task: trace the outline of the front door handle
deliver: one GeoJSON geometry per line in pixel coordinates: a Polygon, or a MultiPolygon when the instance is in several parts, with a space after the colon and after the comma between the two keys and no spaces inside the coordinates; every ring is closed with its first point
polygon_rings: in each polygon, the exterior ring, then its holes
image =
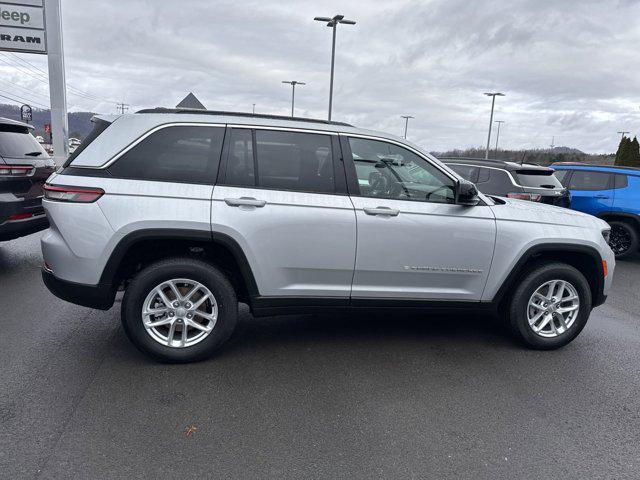
{"type": "Polygon", "coordinates": [[[265,206],[267,202],[263,200],[259,200],[252,197],[242,197],[238,198],[225,198],[224,200],[227,205],[232,206],[251,206],[260,208],[265,206]]]}
{"type": "Polygon", "coordinates": [[[368,215],[379,216],[398,216],[400,212],[398,209],[393,209],[386,207],[378,207],[374,208],[364,208],[364,212],[368,215]]]}

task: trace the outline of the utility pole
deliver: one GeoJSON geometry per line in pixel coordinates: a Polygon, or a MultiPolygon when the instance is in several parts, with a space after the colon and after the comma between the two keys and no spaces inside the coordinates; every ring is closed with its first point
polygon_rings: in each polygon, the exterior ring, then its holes
{"type": "Polygon", "coordinates": [[[497,120],[493,122],[496,123],[497,123],[497,136],[496,138],[495,151],[497,155],[498,147],[498,143],[499,139],[500,129],[502,123],[505,123],[505,121],[497,120]]]}
{"type": "Polygon", "coordinates": [[[342,24],[355,25],[357,22],[350,20],[345,20],[343,15],[336,15],[332,18],[326,17],[314,17],[315,21],[327,22],[327,27],[332,27],[332,49],[331,60],[330,83],[329,101],[328,120],[331,121],[334,75],[335,52],[336,38],[336,30],[337,24],[342,24]]]}
{"type": "Polygon", "coordinates": [[[555,147],[555,136],[552,136],[552,141],[550,147],[552,151],[555,147]]]}
{"type": "Polygon", "coordinates": [[[406,139],[407,138],[407,134],[408,124],[409,119],[411,119],[415,118],[414,116],[404,115],[403,115],[400,117],[405,119],[405,121],[404,138],[406,139]]]}
{"type": "Polygon", "coordinates": [[[294,81],[282,81],[282,83],[286,84],[290,84],[292,87],[292,91],[291,110],[291,117],[294,117],[295,94],[295,89],[296,85],[306,85],[306,83],[298,81],[292,80],[294,81]]]}
{"type": "Polygon", "coordinates": [[[118,112],[121,114],[124,114],[129,109],[129,105],[124,103],[120,103],[116,104],[118,112]]]}
{"type": "Polygon", "coordinates": [[[485,155],[485,159],[489,159],[489,153],[491,134],[491,130],[493,121],[493,117],[495,101],[495,96],[506,96],[502,93],[498,92],[492,92],[488,93],[484,93],[484,95],[492,97],[491,112],[489,126],[488,136],[485,155]]]}
{"type": "Polygon", "coordinates": [[[619,131],[616,133],[621,134],[621,141],[623,137],[624,139],[625,134],[630,133],[629,131],[619,131]]]}

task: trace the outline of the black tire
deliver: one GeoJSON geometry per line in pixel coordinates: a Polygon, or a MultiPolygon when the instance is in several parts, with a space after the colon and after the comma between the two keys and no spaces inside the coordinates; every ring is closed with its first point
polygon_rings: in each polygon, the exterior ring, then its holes
{"type": "Polygon", "coordinates": [[[534,349],[545,350],[557,349],[566,345],[576,338],[585,326],[591,312],[592,298],[590,287],[583,274],[573,267],[562,263],[553,263],[551,264],[534,266],[522,276],[511,297],[507,310],[508,320],[512,331],[519,340],[527,346],[534,349]],[[578,314],[573,323],[564,333],[552,338],[542,336],[533,331],[529,324],[527,313],[529,300],[537,289],[542,285],[552,280],[566,280],[576,289],[580,304],[578,310],[578,314]]]}
{"type": "Polygon", "coordinates": [[[123,298],[121,312],[121,320],[126,335],[139,350],[158,361],[168,363],[182,363],[199,361],[209,358],[225,343],[234,331],[238,317],[238,304],[235,292],[229,280],[214,265],[191,258],[171,258],[150,265],[138,273],[128,286],[123,298]],[[212,331],[201,341],[191,346],[179,348],[164,345],[153,339],[144,326],[142,319],[142,308],[147,295],[161,282],[177,278],[184,278],[197,281],[209,289],[218,304],[218,317],[212,331]]]}
{"type": "Polygon", "coordinates": [[[609,244],[614,252],[616,259],[625,259],[637,252],[639,244],[639,236],[635,227],[629,223],[622,221],[610,221],[611,231],[609,244]]]}

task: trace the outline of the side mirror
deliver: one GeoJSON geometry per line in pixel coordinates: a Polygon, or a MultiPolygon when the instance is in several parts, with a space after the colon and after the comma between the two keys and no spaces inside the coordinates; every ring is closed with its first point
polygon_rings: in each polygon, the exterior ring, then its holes
{"type": "Polygon", "coordinates": [[[460,180],[457,186],[456,191],[456,204],[462,205],[473,206],[477,205],[480,201],[477,188],[473,183],[466,180],[460,180]]]}

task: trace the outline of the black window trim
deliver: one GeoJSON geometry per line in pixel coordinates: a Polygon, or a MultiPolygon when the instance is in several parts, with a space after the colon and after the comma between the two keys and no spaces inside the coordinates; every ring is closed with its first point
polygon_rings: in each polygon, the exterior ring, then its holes
{"type": "Polygon", "coordinates": [[[216,184],[229,187],[254,189],[258,190],[292,192],[299,193],[323,195],[335,195],[344,196],[348,195],[347,186],[347,182],[342,167],[338,164],[343,163],[343,155],[338,142],[338,132],[319,130],[295,128],[272,126],[262,126],[243,124],[227,124],[227,133],[225,136],[225,142],[226,150],[224,147],[219,173],[216,180],[216,184]],[[235,185],[226,183],[226,173],[231,149],[229,143],[234,129],[241,130],[251,130],[252,134],[252,146],[254,162],[254,175],[257,180],[258,176],[258,169],[256,131],[260,130],[315,134],[329,136],[331,141],[333,170],[334,174],[334,192],[322,192],[299,189],[289,189],[259,186],[257,185],[235,185]]]}

